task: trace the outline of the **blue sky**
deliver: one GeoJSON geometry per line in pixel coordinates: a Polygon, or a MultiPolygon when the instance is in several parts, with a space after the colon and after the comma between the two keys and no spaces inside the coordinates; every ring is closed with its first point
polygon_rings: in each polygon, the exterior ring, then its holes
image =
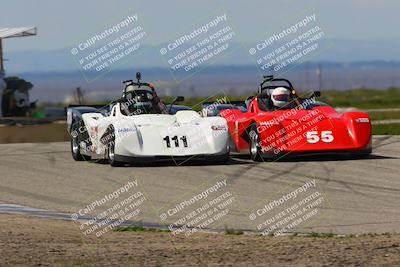
{"type": "Polygon", "coordinates": [[[367,41],[373,39],[387,39],[400,40],[400,32],[397,27],[400,21],[398,14],[400,7],[400,1],[388,0],[380,1],[364,0],[306,1],[302,0],[294,1],[246,1],[230,0],[218,1],[214,0],[190,1],[178,0],[160,1],[148,0],[144,1],[112,0],[73,0],[65,1],[43,0],[2,0],[1,5],[0,27],[38,26],[38,37],[8,39],[6,45],[6,51],[31,50],[41,49],[45,50],[67,48],[105,26],[124,17],[130,10],[143,19],[146,30],[150,37],[153,44],[159,44],[169,40],[178,33],[175,29],[185,26],[195,25],[195,22],[225,11],[233,21],[236,32],[240,33],[241,40],[249,42],[256,42],[268,31],[280,30],[281,25],[290,24],[298,14],[315,13],[319,24],[323,26],[328,38],[335,39],[353,39],[367,41]]]}

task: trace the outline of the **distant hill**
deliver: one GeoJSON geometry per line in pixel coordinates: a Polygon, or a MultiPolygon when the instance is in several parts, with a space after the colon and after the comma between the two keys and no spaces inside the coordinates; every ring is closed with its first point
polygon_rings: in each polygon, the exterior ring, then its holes
{"type": "MultiPolygon", "coordinates": [[[[114,70],[110,72],[91,83],[87,83],[80,71],[64,72],[31,72],[17,73],[23,78],[31,82],[36,86],[31,90],[32,100],[37,99],[41,101],[59,102],[67,100],[71,96],[74,89],[79,86],[85,91],[88,99],[95,100],[113,99],[121,95],[122,81],[128,79],[133,79],[136,71],[141,71],[143,80],[150,81],[155,84],[160,95],[177,95],[205,97],[215,94],[242,95],[255,92],[263,74],[270,74],[260,72],[255,65],[240,66],[228,65],[212,65],[193,76],[181,82],[176,82],[171,74],[170,70],[165,68],[133,68],[122,70],[114,70]]],[[[389,87],[400,87],[400,62],[372,61],[343,63],[323,62],[311,62],[302,64],[279,76],[289,78],[298,90],[336,89],[343,90],[355,88],[368,88],[385,89],[389,87]],[[321,79],[316,75],[319,67],[321,71],[321,79]]]]}
{"type": "MultiPolygon", "coordinates": [[[[381,40],[359,40],[337,39],[329,39],[320,42],[320,47],[328,47],[310,59],[313,61],[344,62],[385,60],[386,61],[400,61],[400,40],[391,40],[387,39],[381,40]]],[[[9,60],[6,63],[6,71],[14,73],[28,72],[69,71],[76,71],[78,68],[71,55],[69,48],[54,50],[31,50],[7,52],[7,44],[5,41],[5,58],[9,60]]],[[[159,52],[161,45],[156,47],[148,46],[143,46],[140,51],[144,51],[126,59],[124,63],[117,66],[117,69],[131,68],[137,66],[141,68],[167,67],[166,63],[162,58],[159,52]]],[[[254,63],[247,50],[256,44],[248,44],[232,43],[233,52],[218,59],[216,65],[250,65],[254,63]]]]}

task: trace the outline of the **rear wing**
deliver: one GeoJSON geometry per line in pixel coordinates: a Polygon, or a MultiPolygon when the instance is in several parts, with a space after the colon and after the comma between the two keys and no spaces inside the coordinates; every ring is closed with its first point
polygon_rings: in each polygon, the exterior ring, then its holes
{"type": "Polygon", "coordinates": [[[82,112],[87,110],[91,110],[91,112],[99,112],[101,113],[110,111],[110,104],[108,105],[68,105],[65,109],[66,114],[67,114],[69,110],[73,110],[77,112],[82,112]]]}
{"type": "Polygon", "coordinates": [[[213,102],[204,102],[202,105],[203,109],[202,110],[202,116],[205,117],[214,116],[218,116],[222,110],[229,109],[238,109],[242,111],[242,112],[247,110],[247,107],[245,101],[229,101],[225,103],[213,102]]]}
{"type": "Polygon", "coordinates": [[[85,107],[89,107],[99,109],[103,109],[108,107],[110,105],[68,105],[67,108],[85,107]]]}
{"type": "Polygon", "coordinates": [[[245,101],[229,101],[225,103],[211,102],[203,102],[202,104],[203,108],[206,108],[211,105],[217,106],[221,104],[228,105],[230,104],[231,105],[239,107],[247,108],[246,105],[245,101]]]}
{"type": "Polygon", "coordinates": [[[69,131],[73,121],[81,120],[82,119],[82,115],[86,113],[100,113],[105,114],[110,113],[110,105],[68,105],[65,109],[67,120],[67,127],[69,131]]]}
{"type": "Polygon", "coordinates": [[[228,104],[232,104],[232,105],[240,107],[247,108],[245,101],[232,101],[228,102],[228,104]]]}

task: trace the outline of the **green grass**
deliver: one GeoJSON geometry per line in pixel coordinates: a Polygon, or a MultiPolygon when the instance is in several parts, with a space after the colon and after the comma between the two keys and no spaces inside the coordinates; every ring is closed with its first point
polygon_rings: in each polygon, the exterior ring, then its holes
{"type": "MultiPolygon", "coordinates": [[[[334,90],[322,90],[322,96],[318,99],[334,107],[355,107],[361,109],[384,108],[400,108],[400,88],[390,88],[385,90],[369,89],[353,89],[344,91],[334,90]]],[[[185,101],[176,104],[189,106],[197,110],[201,110],[201,103],[206,102],[212,102],[227,95],[215,95],[207,97],[191,97],[185,96],[185,101]]],[[[43,106],[64,107],[66,104],[58,103],[41,103],[37,110],[41,110],[43,106]]],[[[249,95],[244,95],[242,96],[227,96],[229,101],[245,100],[249,95]]],[[[173,101],[174,97],[160,97],[166,103],[170,103],[173,101]]],[[[104,101],[91,104],[101,104],[106,105],[111,101],[104,100],[104,101]]],[[[299,95],[303,95],[301,91],[299,95]]],[[[305,95],[307,92],[304,92],[305,95]]]]}
{"type": "Polygon", "coordinates": [[[324,102],[335,107],[354,107],[362,109],[383,108],[396,108],[400,107],[400,88],[390,88],[385,90],[367,89],[355,89],[344,91],[330,90],[322,91],[322,95],[319,99],[324,102]]]}
{"type": "MultiPolygon", "coordinates": [[[[343,91],[335,90],[326,90],[322,91],[322,96],[318,99],[334,107],[353,107],[361,109],[390,108],[400,108],[400,88],[390,88],[385,90],[369,89],[355,89],[343,91]]],[[[185,101],[177,104],[193,107],[196,111],[201,109],[201,103],[206,102],[212,102],[222,97],[226,97],[223,95],[214,95],[216,96],[206,97],[186,98],[185,101]]],[[[242,96],[228,97],[229,101],[245,100],[248,95],[242,96]]],[[[173,97],[162,97],[163,100],[168,103],[172,102],[173,97]]],[[[395,113],[396,117],[399,113],[395,113]]]]}
{"type": "Polygon", "coordinates": [[[121,227],[114,229],[114,231],[119,232],[155,232],[162,232],[166,233],[171,231],[170,230],[166,230],[153,228],[147,228],[140,226],[129,226],[125,227],[121,227]]]}
{"type": "Polygon", "coordinates": [[[331,238],[337,236],[333,233],[323,233],[313,232],[308,235],[306,235],[307,237],[322,238],[331,238]]]}
{"type": "Polygon", "coordinates": [[[224,230],[225,235],[242,235],[244,232],[241,230],[237,230],[230,228],[228,228],[225,224],[225,232],[224,230]]]}
{"type": "Polygon", "coordinates": [[[400,135],[400,124],[383,124],[379,125],[372,125],[372,134],[375,135],[400,135]]]}
{"type": "Polygon", "coordinates": [[[383,111],[381,112],[368,112],[369,116],[370,116],[371,120],[385,120],[396,119],[400,119],[400,111],[383,111]]]}

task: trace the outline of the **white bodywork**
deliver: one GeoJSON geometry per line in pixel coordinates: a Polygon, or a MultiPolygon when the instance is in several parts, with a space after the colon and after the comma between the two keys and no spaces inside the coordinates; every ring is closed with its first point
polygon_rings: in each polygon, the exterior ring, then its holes
{"type": "Polygon", "coordinates": [[[175,115],[161,114],[149,114],[126,116],[120,112],[120,103],[116,103],[113,107],[108,117],[100,113],[86,113],[82,115],[82,119],[86,128],[80,130],[87,130],[91,144],[88,148],[81,140],[80,147],[101,158],[105,158],[107,153],[107,140],[111,138],[107,131],[112,125],[115,135],[115,155],[130,157],[173,156],[216,155],[221,155],[229,153],[228,136],[228,129],[226,120],[221,117],[213,117],[203,118],[197,112],[189,110],[179,111],[175,115]]]}

